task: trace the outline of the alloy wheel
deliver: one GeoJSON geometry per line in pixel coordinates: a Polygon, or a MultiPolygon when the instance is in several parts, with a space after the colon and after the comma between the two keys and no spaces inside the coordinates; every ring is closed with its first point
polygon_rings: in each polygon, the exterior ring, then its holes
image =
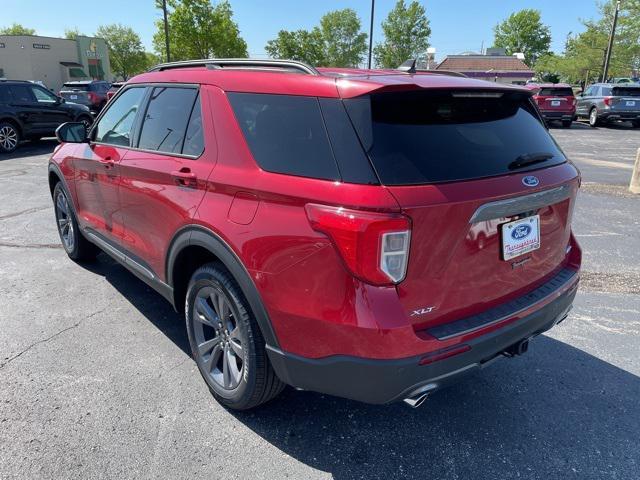
{"type": "Polygon", "coordinates": [[[56,199],[56,217],[59,231],[66,250],[72,252],[75,245],[74,229],[69,206],[66,196],[63,192],[59,192],[56,199]]]}
{"type": "Polygon", "coordinates": [[[595,108],[591,110],[590,114],[589,121],[591,125],[596,125],[597,121],[597,111],[595,108]]]}
{"type": "Polygon", "coordinates": [[[11,151],[17,146],[18,140],[18,133],[11,125],[5,125],[0,128],[0,145],[3,149],[7,151],[11,151]]]}
{"type": "Polygon", "coordinates": [[[227,296],[221,289],[211,286],[206,286],[197,291],[194,307],[192,311],[193,319],[193,328],[197,349],[196,359],[205,375],[219,387],[225,390],[232,390],[238,387],[242,379],[244,371],[244,351],[247,341],[237,322],[231,302],[227,296]]]}

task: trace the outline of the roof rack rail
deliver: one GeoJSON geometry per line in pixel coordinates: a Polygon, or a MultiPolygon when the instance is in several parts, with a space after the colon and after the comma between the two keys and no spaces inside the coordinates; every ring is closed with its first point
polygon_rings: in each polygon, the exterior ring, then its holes
{"type": "Polygon", "coordinates": [[[291,60],[267,59],[233,58],[225,58],[221,59],[206,59],[181,61],[165,63],[157,65],[148,70],[154,72],[180,68],[197,67],[205,67],[211,69],[236,68],[252,68],[275,69],[282,69],[312,75],[319,75],[319,73],[314,67],[302,62],[291,60]]]}
{"type": "Polygon", "coordinates": [[[468,76],[463,73],[449,70],[439,70],[429,69],[431,70],[423,69],[417,69],[416,72],[421,73],[428,73],[438,75],[452,76],[468,78],[468,76]]]}

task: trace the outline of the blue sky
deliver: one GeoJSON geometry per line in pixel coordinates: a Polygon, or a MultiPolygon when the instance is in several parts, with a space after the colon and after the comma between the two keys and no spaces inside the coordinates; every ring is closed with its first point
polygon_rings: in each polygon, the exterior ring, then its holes
{"type": "MultiPolygon", "coordinates": [[[[561,52],[568,32],[576,33],[582,30],[580,19],[596,18],[598,13],[595,0],[422,0],[431,23],[432,33],[430,42],[437,50],[437,59],[441,60],[446,55],[472,50],[479,51],[484,40],[484,47],[490,46],[493,38],[492,29],[497,22],[521,8],[535,8],[541,10],[543,20],[551,29],[553,39],[552,50],[561,52]]],[[[154,9],[154,0],[110,0],[106,2],[97,2],[89,0],[65,0],[61,3],[52,3],[47,0],[0,0],[0,27],[15,22],[35,29],[39,35],[62,36],[65,28],[78,27],[82,33],[92,34],[99,24],[121,23],[132,27],[139,33],[146,48],[151,50],[151,38],[154,31],[154,21],[160,18],[160,12],[154,9]]],[[[276,36],[279,29],[312,28],[327,11],[349,7],[357,11],[362,21],[364,30],[368,30],[370,11],[370,0],[262,0],[231,0],[234,16],[252,56],[263,56],[265,43],[276,36]]],[[[381,35],[380,22],[394,5],[395,0],[377,0],[374,30],[374,42],[380,40],[381,35]]]]}

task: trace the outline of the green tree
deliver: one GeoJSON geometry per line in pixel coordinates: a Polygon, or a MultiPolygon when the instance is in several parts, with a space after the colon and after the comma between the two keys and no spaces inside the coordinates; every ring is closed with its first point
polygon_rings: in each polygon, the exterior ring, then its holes
{"type": "MultiPolygon", "coordinates": [[[[199,59],[217,57],[247,57],[247,45],[240,35],[239,27],[233,20],[233,13],[229,2],[225,0],[214,6],[207,0],[168,0],[170,11],[168,17],[171,60],[199,59]]],[[[162,19],[156,22],[157,30],[153,37],[154,50],[166,59],[164,24],[162,19]]]]}
{"type": "Polygon", "coordinates": [[[70,29],[65,29],[64,32],[65,39],[76,40],[78,36],[86,36],[82,33],[81,33],[77,27],[70,29]]]}
{"type": "Polygon", "coordinates": [[[265,49],[271,57],[299,60],[315,65],[342,67],[350,67],[357,66],[362,60],[367,48],[367,34],[360,31],[361,23],[355,11],[349,8],[329,12],[322,17],[319,25],[310,30],[303,30],[291,31],[281,30],[276,39],[268,41],[265,49]]]}
{"type": "Polygon", "coordinates": [[[418,59],[423,58],[429,45],[428,41],[431,31],[424,7],[414,0],[407,6],[403,0],[398,0],[396,4],[382,24],[382,28],[384,35],[384,41],[375,46],[374,57],[378,66],[384,68],[396,68],[408,59],[414,58],[418,59]]]}
{"type": "Polygon", "coordinates": [[[543,24],[541,20],[541,15],[538,10],[530,9],[524,9],[512,14],[505,20],[494,27],[494,47],[506,48],[507,54],[511,55],[515,53],[520,52],[524,54],[526,63],[531,66],[535,65],[537,59],[550,51],[551,37],[549,27],[543,24]]]}
{"type": "Polygon", "coordinates": [[[126,81],[133,75],[145,70],[147,66],[147,59],[139,36],[132,28],[118,24],[99,26],[96,32],[96,36],[104,39],[108,45],[110,62],[114,73],[126,81]]]}
{"type": "Polygon", "coordinates": [[[327,65],[323,40],[320,29],[316,28],[311,31],[304,30],[290,31],[282,30],[278,32],[277,38],[267,42],[265,49],[272,58],[288,59],[301,61],[313,65],[327,65]]]}
{"type": "Polygon", "coordinates": [[[14,22],[11,26],[0,29],[0,34],[5,35],[36,35],[36,30],[28,28],[14,22]]]}

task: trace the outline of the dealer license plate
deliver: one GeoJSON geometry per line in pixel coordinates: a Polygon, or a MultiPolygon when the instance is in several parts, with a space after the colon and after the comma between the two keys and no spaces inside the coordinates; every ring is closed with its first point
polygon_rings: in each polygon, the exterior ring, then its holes
{"type": "Polygon", "coordinates": [[[626,106],[635,106],[636,104],[636,102],[634,101],[626,101],[626,106]]]}
{"type": "Polygon", "coordinates": [[[551,101],[551,106],[557,107],[555,106],[560,106],[560,103],[562,103],[558,100],[555,100],[551,101]]]}
{"type": "Polygon", "coordinates": [[[74,100],[78,98],[78,96],[76,95],[70,95],[70,99],[74,100]]]}
{"type": "Polygon", "coordinates": [[[503,224],[502,226],[502,238],[503,260],[509,260],[540,248],[540,238],[539,215],[535,215],[529,217],[503,224]]]}

